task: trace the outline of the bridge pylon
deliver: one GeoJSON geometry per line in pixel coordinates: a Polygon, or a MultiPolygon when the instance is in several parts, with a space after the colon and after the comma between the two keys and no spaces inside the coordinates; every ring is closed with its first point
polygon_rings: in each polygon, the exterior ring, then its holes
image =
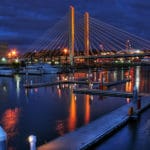
{"type": "Polygon", "coordinates": [[[70,6],[70,11],[69,16],[70,14],[69,19],[69,45],[70,59],[70,64],[73,65],[74,63],[74,59],[73,61],[74,55],[74,50],[75,36],[75,14],[74,7],[72,6],[70,6]]]}
{"type": "Polygon", "coordinates": [[[84,52],[87,57],[89,54],[89,13],[87,12],[85,12],[84,17],[84,47],[85,51],[84,52]]]}

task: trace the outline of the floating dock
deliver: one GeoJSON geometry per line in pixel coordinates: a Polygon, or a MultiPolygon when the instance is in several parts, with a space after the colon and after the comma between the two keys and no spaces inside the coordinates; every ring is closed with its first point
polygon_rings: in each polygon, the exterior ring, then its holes
{"type": "Polygon", "coordinates": [[[97,82],[87,81],[89,80],[85,81],[72,80],[60,81],[49,82],[39,83],[29,83],[22,85],[26,88],[35,88],[39,87],[50,86],[62,84],[84,84],[88,85],[92,83],[93,85],[97,85],[102,86],[100,85],[107,86],[113,86],[118,84],[122,84],[130,81],[130,79],[125,79],[123,80],[111,82],[107,83],[109,82],[99,83],[101,82],[97,82]]]}
{"type": "Polygon", "coordinates": [[[98,141],[102,140],[113,132],[118,130],[121,126],[125,125],[130,119],[131,117],[128,113],[129,108],[133,107],[134,114],[132,115],[136,115],[146,108],[150,106],[150,98],[148,97],[142,97],[141,104],[141,108],[139,109],[137,109],[137,105],[138,104],[134,103],[127,104],[113,111],[108,114],[103,116],[96,120],[92,122],[87,125],[80,128],[75,131],[71,132],[52,141],[39,147],[38,146],[38,150],[51,150],[49,149],[56,150],[76,150],[85,149],[94,144],[98,141]]]}
{"type": "MultiPolygon", "coordinates": [[[[116,97],[120,97],[133,98],[133,93],[125,92],[110,90],[104,90],[96,89],[82,88],[77,88],[79,89],[75,89],[72,91],[76,94],[83,94],[98,95],[111,96],[116,97]]],[[[137,96],[142,96],[140,94],[137,96]]]]}

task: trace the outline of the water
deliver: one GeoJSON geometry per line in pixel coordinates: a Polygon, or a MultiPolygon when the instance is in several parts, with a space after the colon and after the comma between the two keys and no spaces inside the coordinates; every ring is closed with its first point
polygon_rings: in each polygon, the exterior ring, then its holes
{"type": "Polygon", "coordinates": [[[140,117],[137,121],[131,122],[124,127],[118,132],[114,135],[101,144],[99,142],[99,146],[98,144],[94,147],[93,147],[89,149],[98,150],[108,150],[112,149],[113,146],[115,150],[149,150],[150,144],[150,118],[149,113],[150,115],[150,109],[149,109],[142,113],[140,117]]]}
{"type": "MultiPolygon", "coordinates": [[[[41,145],[53,139],[82,126],[87,124],[91,121],[131,101],[131,99],[127,98],[121,98],[101,96],[92,96],[79,94],[78,96],[73,93],[73,85],[63,85],[30,89],[25,89],[23,86],[24,83],[34,83],[41,82],[54,81],[58,80],[58,75],[54,75],[34,76],[24,76],[16,75],[14,78],[0,77],[0,123],[8,135],[8,149],[15,150],[24,150],[29,149],[29,145],[27,139],[29,135],[33,134],[37,136],[37,146],[41,145]]],[[[132,92],[135,83],[140,92],[150,92],[148,88],[150,85],[149,81],[150,73],[150,69],[137,67],[137,68],[124,69],[120,69],[102,70],[95,72],[89,71],[85,71],[77,73],[71,74],[65,74],[59,75],[59,79],[64,80],[74,77],[75,79],[88,77],[90,81],[91,80],[97,81],[101,82],[103,77],[103,81],[107,82],[120,80],[126,78],[124,77],[130,76],[132,80],[131,82],[124,84],[109,88],[115,90],[119,90],[128,92],[132,92]]],[[[81,85],[78,87],[86,87],[86,85],[81,85]]]]}

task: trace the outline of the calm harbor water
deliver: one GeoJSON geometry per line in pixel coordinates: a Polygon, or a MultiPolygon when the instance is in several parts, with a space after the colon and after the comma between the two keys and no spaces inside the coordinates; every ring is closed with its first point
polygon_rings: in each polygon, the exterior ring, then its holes
{"type": "Polygon", "coordinates": [[[98,150],[108,150],[112,149],[113,146],[115,150],[149,150],[150,144],[150,109],[149,109],[144,112],[143,112],[137,121],[131,122],[124,127],[118,132],[114,135],[101,144],[100,143],[95,146],[89,149],[98,150]]]}
{"type": "MultiPolygon", "coordinates": [[[[72,77],[76,79],[82,79],[87,77],[92,81],[97,81],[101,82],[102,80],[106,82],[121,80],[130,75],[131,81],[125,84],[114,86],[109,89],[129,92],[133,92],[133,86],[136,85],[139,91],[143,93],[150,93],[150,68],[146,67],[137,67],[135,68],[129,68],[100,70],[95,72],[91,71],[83,71],[77,72],[73,74],[63,74],[59,75],[53,74],[38,76],[33,76],[17,75],[13,78],[4,77],[0,77],[0,124],[4,129],[7,133],[8,137],[8,150],[25,150],[29,149],[29,145],[27,139],[29,135],[33,134],[37,136],[37,146],[41,145],[68,132],[70,132],[82,126],[87,124],[91,121],[129,102],[132,99],[126,98],[122,98],[114,97],[82,95],[83,94],[75,95],[73,92],[73,85],[60,85],[43,87],[39,88],[29,89],[25,89],[23,86],[24,83],[32,83],[47,82],[59,80],[66,80],[72,77]]],[[[78,89],[78,87],[86,87],[86,85],[76,85],[78,89]]]]}

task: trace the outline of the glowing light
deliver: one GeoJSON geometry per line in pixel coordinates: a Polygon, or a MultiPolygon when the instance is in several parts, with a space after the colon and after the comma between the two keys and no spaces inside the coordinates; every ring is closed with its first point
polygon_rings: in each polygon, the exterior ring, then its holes
{"type": "Polygon", "coordinates": [[[21,79],[17,74],[15,77],[16,83],[16,87],[17,97],[19,97],[20,89],[20,83],[21,79]]]}
{"type": "Polygon", "coordinates": [[[8,53],[8,58],[11,58],[11,52],[8,53]]]}
{"type": "Polygon", "coordinates": [[[68,118],[69,124],[68,122],[69,127],[68,127],[70,131],[73,131],[76,127],[76,119],[77,121],[76,114],[76,104],[75,95],[74,95],[72,90],[69,92],[71,93],[70,106],[70,111],[69,120],[68,118]]]}
{"type": "Polygon", "coordinates": [[[125,91],[128,92],[132,92],[133,89],[132,86],[133,85],[131,81],[130,82],[126,82],[125,87],[125,91]]]}
{"type": "Polygon", "coordinates": [[[59,135],[63,136],[61,135],[63,135],[65,131],[64,126],[64,122],[62,120],[58,120],[57,122],[56,120],[56,130],[58,131],[59,135]]]}
{"type": "Polygon", "coordinates": [[[34,90],[36,94],[38,92],[38,88],[36,88],[34,90]]]}
{"type": "Polygon", "coordinates": [[[16,109],[7,109],[4,113],[2,117],[2,118],[1,122],[4,129],[7,133],[8,137],[8,139],[13,138],[18,132],[17,128],[16,128],[18,123],[20,114],[20,109],[18,108],[14,108],[16,109]]]}
{"type": "Polygon", "coordinates": [[[85,117],[84,121],[85,119],[85,124],[89,123],[90,119],[90,103],[89,105],[90,100],[90,96],[89,95],[85,95],[85,117]]]}
{"type": "Polygon", "coordinates": [[[36,143],[36,136],[32,135],[31,134],[28,138],[28,141],[31,143],[36,143]]]}
{"type": "Polygon", "coordinates": [[[16,49],[12,49],[8,54],[8,58],[16,58],[18,55],[18,53],[16,49]]]}
{"type": "Polygon", "coordinates": [[[3,86],[3,89],[6,93],[7,89],[6,86],[3,86]]]}
{"type": "Polygon", "coordinates": [[[19,61],[18,57],[16,60],[15,58],[15,62],[18,63],[19,61]]]}
{"type": "Polygon", "coordinates": [[[2,57],[1,60],[2,62],[6,62],[6,58],[4,57],[2,57]]]}
{"type": "Polygon", "coordinates": [[[60,88],[58,86],[57,90],[59,98],[63,97],[62,96],[62,92],[60,88]]]}
{"type": "Polygon", "coordinates": [[[68,49],[67,48],[63,48],[65,49],[63,50],[65,55],[68,53],[68,49]]]}
{"type": "Polygon", "coordinates": [[[90,98],[90,100],[94,101],[93,100],[93,95],[91,95],[90,98]]]}
{"type": "Polygon", "coordinates": [[[130,102],[130,98],[127,98],[126,100],[129,105],[130,102]]]}
{"type": "Polygon", "coordinates": [[[11,53],[12,53],[12,56],[16,56],[17,53],[15,49],[13,49],[11,53]]]}
{"type": "Polygon", "coordinates": [[[138,91],[139,91],[140,79],[140,67],[138,65],[136,68],[135,83],[138,91]]]}

